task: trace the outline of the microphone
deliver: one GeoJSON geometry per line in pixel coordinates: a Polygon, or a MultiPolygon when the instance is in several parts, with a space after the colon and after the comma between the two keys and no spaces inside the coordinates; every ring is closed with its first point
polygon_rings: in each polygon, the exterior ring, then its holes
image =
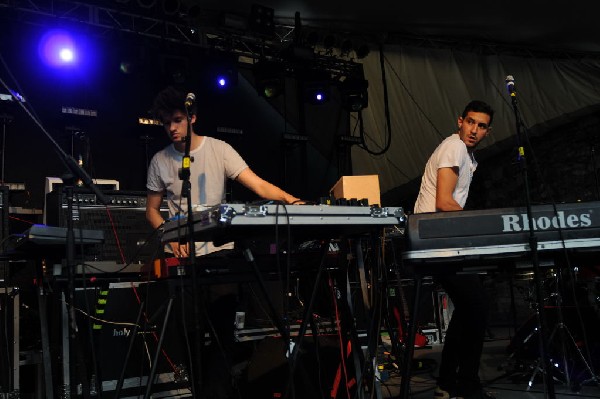
{"type": "Polygon", "coordinates": [[[189,109],[194,103],[195,101],[195,94],[191,92],[186,95],[185,103],[185,107],[189,109]]]}
{"type": "Polygon", "coordinates": [[[516,97],[516,93],[514,79],[515,78],[511,75],[507,75],[505,80],[508,92],[511,97],[516,97]]]}

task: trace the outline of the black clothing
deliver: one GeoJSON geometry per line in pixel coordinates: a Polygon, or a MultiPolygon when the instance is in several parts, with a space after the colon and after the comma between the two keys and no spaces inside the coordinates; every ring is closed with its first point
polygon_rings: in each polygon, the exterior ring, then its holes
{"type": "Polygon", "coordinates": [[[459,396],[466,396],[481,389],[480,381],[478,376],[481,355],[485,336],[489,310],[488,298],[479,275],[473,274],[464,275],[445,275],[437,278],[449,296],[454,306],[452,317],[446,332],[439,374],[438,384],[443,390],[454,393],[459,396]]]}

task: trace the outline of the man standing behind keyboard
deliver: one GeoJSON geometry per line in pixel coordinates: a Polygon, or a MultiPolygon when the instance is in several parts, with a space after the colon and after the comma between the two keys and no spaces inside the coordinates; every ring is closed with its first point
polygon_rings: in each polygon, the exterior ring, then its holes
{"type": "MultiPolygon", "coordinates": [[[[191,104],[188,108],[191,123],[190,132],[190,156],[192,160],[190,167],[191,199],[195,210],[200,210],[220,204],[225,200],[226,180],[230,179],[238,181],[262,198],[289,204],[300,203],[300,200],[256,175],[237,152],[229,144],[215,138],[199,135],[194,132],[193,125],[197,119],[195,106],[191,104]]],[[[163,196],[167,196],[170,217],[187,215],[187,199],[182,197],[182,184],[178,172],[182,165],[188,131],[188,120],[186,110],[186,93],[169,86],[155,97],[153,110],[162,123],[172,144],[155,154],[150,163],[147,179],[147,195],[146,216],[153,228],[158,229],[165,222],[160,212],[163,196]]],[[[203,362],[204,378],[203,391],[197,397],[223,399],[235,397],[232,380],[230,359],[234,338],[234,322],[237,303],[237,284],[210,284],[206,291],[207,315],[211,325],[211,344],[205,351],[203,362]],[[221,348],[214,344],[219,341],[221,348]]],[[[195,242],[195,255],[201,256],[234,247],[232,242],[218,247],[209,242],[195,242]]],[[[171,252],[177,257],[189,257],[188,244],[170,242],[165,250],[171,252]]]]}
{"type": "MultiPolygon", "coordinates": [[[[435,399],[464,398],[473,399],[494,397],[482,389],[479,377],[479,366],[486,329],[488,309],[488,300],[481,281],[478,275],[461,275],[445,274],[436,277],[449,296],[454,306],[453,314],[446,333],[439,373],[438,384],[434,393],[435,399]]],[[[462,210],[466,202],[472,178],[477,166],[474,156],[474,150],[490,131],[494,113],[493,109],[483,101],[471,101],[458,118],[458,131],[447,138],[437,147],[427,162],[421,183],[420,189],[414,209],[414,213],[449,211],[462,210]]]]}
{"type": "MultiPolygon", "coordinates": [[[[190,167],[191,196],[193,205],[199,209],[221,204],[225,198],[226,180],[230,179],[238,181],[264,199],[279,201],[288,204],[298,203],[300,200],[261,178],[253,172],[239,154],[226,142],[207,136],[200,136],[194,132],[193,125],[197,119],[194,104],[190,110],[192,127],[191,131],[190,156],[193,160],[190,167]]],[[[188,122],[185,109],[186,93],[169,86],[157,95],[154,102],[154,111],[163,124],[165,130],[172,143],[153,156],[149,167],[147,181],[147,196],[146,217],[154,229],[159,228],[164,222],[160,209],[163,197],[166,192],[169,208],[169,216],[182,215],[187,214],[187,200],[181,197],[182,182],[178,175],[185,149],[185,140],[188,130],[188,122]]],[[[175,256],[184,257],[188,255],[187,245],[173,242],[169,244],[175,256]]],[[[223,248],[216,248],[210,243],[197,244],[196,255],[201,256],[223,248]]]]}

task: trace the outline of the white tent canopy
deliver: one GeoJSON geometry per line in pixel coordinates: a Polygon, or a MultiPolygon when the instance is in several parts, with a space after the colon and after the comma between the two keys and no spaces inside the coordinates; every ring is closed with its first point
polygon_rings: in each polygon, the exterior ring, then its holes
{"type": "MultiPolygon", "coordinates": [[[[384,62],[390,114],[391,142],[388,151],[380,155],[373,155],[358,146],[353,147],[352,160],[354,174],[379,174],[382,194],[419,177],[430,154],[443,139],[455,131],[458,117],[467,103],[473,98],[488,102],[496,111],[491,135],[481,144],[481,148],[494,145],[516,134],[515,116],[505,83],[506,75],[514,76],[519,110],[524,122],[529,128],[542,126],[564,115],[572,114],[600,104],[600,59],[557,59],[495,55],[482,55],[469,51],[402,46],[384,47],[384,62]]],[[[369,81],[369,107],[363,111],[365,138],[369,151],[376,153],[385,147],[388,138],[380,53],[373,50],[364,61],[365,78],[369,81]]]]}

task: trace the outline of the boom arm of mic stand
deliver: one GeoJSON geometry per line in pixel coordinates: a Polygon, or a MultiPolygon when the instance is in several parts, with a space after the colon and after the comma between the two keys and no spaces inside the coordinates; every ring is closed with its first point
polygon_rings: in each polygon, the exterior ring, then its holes
{"type": "Polygon", "coordinates": [[[548,356],[548,343],[546,335],[547,327],[543,303],[543,297],[540,279],[540,269],[538,253],[538,239],[535,233],[528,177],[527,161],[524,148],[522,142],[523,133],[522,129],[524,125],[521,119],[515,91],[510,93],[511,97],[513,109],[515,114],[516,128],[516,133],[518,148],[518,160],[522,172],[525,191],[526,208],[528,220],[529,234],[529,242],[531,253],[531,258],[534,270],[534,274],[536,298],[538,308],[536,313],[538,319],[540,344],[540,355],[544,371],[543,378],[548,398],[552,399],[556,398],[552,372],[552,368],[550,360],[548,356]]]}

